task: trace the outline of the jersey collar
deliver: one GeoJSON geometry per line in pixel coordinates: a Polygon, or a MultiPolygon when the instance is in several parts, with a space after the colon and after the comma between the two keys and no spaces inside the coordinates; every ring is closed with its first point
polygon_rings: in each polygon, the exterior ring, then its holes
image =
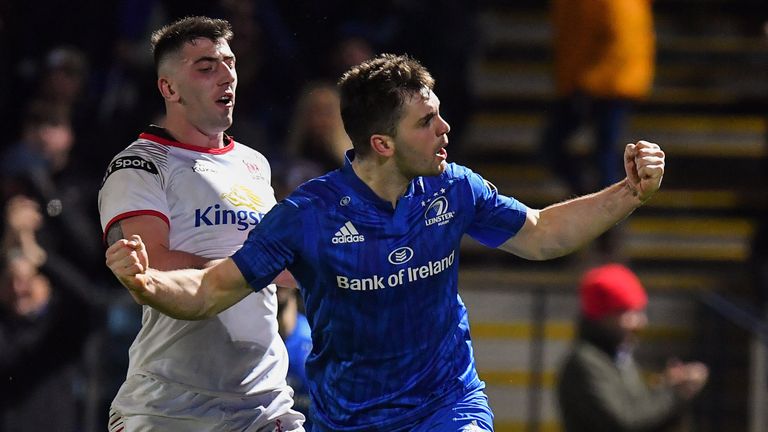
{"type": "Polygon", "coordinates": [[[221,148],[213,148],[197,146],[179,142],[172,136],[165,129],[155,125],[150,125],[147,132],[140,133],[139,138],[149,140],[160,144],[203,153],[216,154],[223,154],[232,150],[235,145],[235,141],[229,136],[225,134],[224,137],[225,146],[221,148]]]}

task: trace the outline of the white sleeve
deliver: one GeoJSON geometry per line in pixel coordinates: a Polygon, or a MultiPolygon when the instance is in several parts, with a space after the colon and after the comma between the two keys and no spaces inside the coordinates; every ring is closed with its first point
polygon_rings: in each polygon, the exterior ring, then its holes
{"type": "Polygon", "coordinates": [[[139,215],[154,215],[169,223],[169,212],[164,179],[167,168],[167,152],[145,151],[142,147],[135,144],[119,154],[111,161],[104,178],[98,197],[100,220],[103,232],[106,233],[111,225],[118,221],[127,217],[139,215]]]}

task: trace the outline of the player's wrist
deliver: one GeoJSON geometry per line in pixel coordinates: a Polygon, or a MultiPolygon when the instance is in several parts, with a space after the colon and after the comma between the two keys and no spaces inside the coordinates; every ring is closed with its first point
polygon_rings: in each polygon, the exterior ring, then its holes
{"type": "Polygon", "coordinates": [[[624,189],[628,194],[634,202],[636,208],[641,206],[647,202],[653,194],[651,193],[645,193],[641,191],[638,184],[633,184],[629,178],[624,178],[624,189]]]}

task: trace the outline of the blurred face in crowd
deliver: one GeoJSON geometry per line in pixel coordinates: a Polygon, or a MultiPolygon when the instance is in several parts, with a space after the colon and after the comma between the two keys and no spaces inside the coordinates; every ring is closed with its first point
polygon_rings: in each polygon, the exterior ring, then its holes
{"type": "Polygon", "coordinates": [[[226,40],[222,38],[215,41],[205,38],[198,38],[191,42],[185,43],[179,53],[167,57],[160,65],[158,84],[161,92],[169,105],[169,115],[180,114],[199,131],[208,136],[221,133],[231,126],[233,118],[233,110],[235,103],[235,91],[237,84],[237,76],[235,68],[235,57],[226,40]]]}
{"type": "Polygon", "coordinates": [[[447,153],[445,149],[448,143],[447,135],[450,130],[450,126],[439,114],[440,102],[435,93],[425,87],[421,92],[417,92],[405,97],[405,102],[402,108],[402,115],[396,129],[394,157],[400,172],[409,179],[419,176],[431,176],[440,175],[446,168],[447,153]]]}
{"type": "Polygon", "coordinates": [[[70,67],[59,67],[49,71],[44,83],[44,93],[54,100],[66,103],[73,103],[77,98],[81,92],[83,85],[83,77],[81,72],[70,67]]]}
{"type": "Polygon", "coordinates": [[[639,332],[647,326],[648,321],[646,313],[644,309],[639,310],[628,310],[623,312],[610,315],[606,317],[602,320],[604,326],[614,331],[622,344],[629,345],[636,345],[639,332]]]}
{"type": "Polygon", "coordinates": [[[42,152],[50,163],[53,170],[57,171],[63,168],[67,163],[69,154],[74,141],[74,135],[70,124],[66,123],[60,124],[51,124],[39,126],[38,137],[42,152]]]}
{"type": "Polygon", "coordinates": [[[29,316],[39,311],[47,304],[50,297],[50,287],[47,280],[38,273],[34,265],[28,260],[22,257],[17,257],[9,260],[0,280],[0,303],[6,309],[19,316],[29,316]]]}
{"type": "Polygon", "coordinates": [[[338,128],[343,127],[339,111],[339,100],[338,96],[333,90],[326,88],[319,88],[312,91],[307,97],[307,105],[305,109],[307,134],[308,133],[319,139],[323,139],[332,136],[338,128]]]}

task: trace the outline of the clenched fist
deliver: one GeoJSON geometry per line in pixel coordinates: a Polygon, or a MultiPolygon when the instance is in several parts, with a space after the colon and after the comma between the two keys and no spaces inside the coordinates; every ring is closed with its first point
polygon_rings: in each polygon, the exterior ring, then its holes
{"type": "Polygon", "coordinates": [[[660,187],[664,173],[665,161],[665,154],[657,144],[645,141],[639,141],[634,144],[627,144],[624,153],[624,164],[627,177],[627,185],[633,193],[639,199],[641,203],[647,201],[660,187]]]}

